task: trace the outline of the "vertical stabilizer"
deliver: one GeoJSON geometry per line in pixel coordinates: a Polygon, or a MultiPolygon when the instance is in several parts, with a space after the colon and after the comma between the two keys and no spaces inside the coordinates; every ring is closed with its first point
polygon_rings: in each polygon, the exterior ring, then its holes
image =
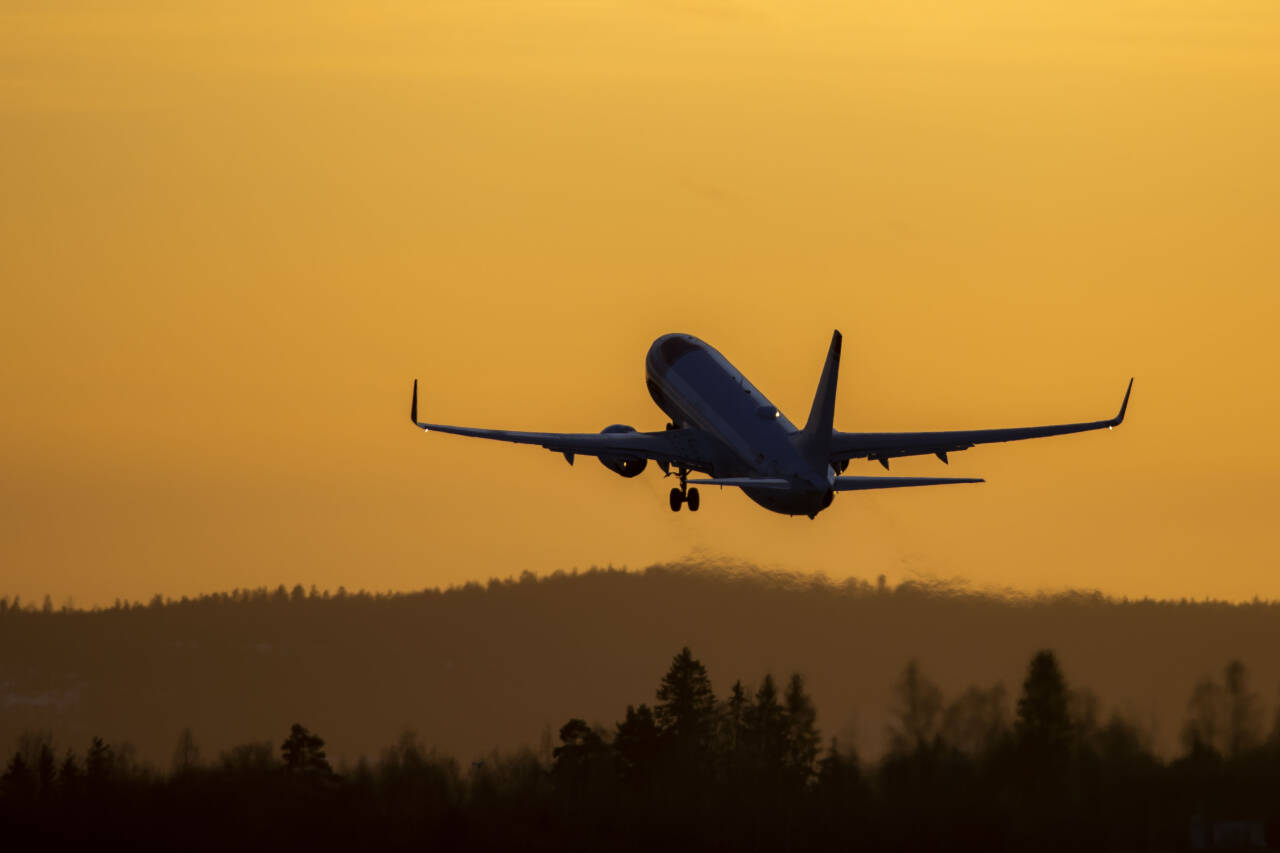
{"type": "Polygon", "coordinates": [[[801,450],[805,457],[816,470],[824,470],[829,458],[842,339],[841,333],[837,329],[833,334],[830,346],[813,401],[808,419],[799,437],[801,450]]]}

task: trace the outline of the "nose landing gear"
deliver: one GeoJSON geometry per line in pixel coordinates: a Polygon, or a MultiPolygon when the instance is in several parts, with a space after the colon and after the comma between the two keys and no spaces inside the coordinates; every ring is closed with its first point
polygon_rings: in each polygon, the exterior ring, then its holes
{"type": "Polygon", "coordinates": [[[700,496],[697,488],[688,488],[686,479],[689,472],[688,469],[681,468],[679,472],[680,486],[671,488],[669,495],[669,501],[670,509],[674,512],[679,511],[682,504],[687,504],[690,512],[696,512],[700,505],[700,496]]]}

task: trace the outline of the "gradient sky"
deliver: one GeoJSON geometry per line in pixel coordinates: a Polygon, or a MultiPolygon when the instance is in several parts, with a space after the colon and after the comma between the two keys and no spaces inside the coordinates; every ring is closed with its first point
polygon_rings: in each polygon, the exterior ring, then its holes
{"type": "Polygon", "coordinates": [[[697,554],[842,576],[941,577],[1022,590],[1086,587],[1126,596],[1280,597],[1275,535],[1280,497],[1280,342],[1280,3],[1264,2],[715,2],[421,2],[75,2],[8,0],[0,9],[0,388],[0,593],[88,604],[276,583],[402,589],[608,563],[636,567],[697,554]],[[699,514],[671,514],[656,470],[626,481],[587,459],[414,431],[406,420],[411,379],[421,378],[423,417],[452,424],[567,431],[664,424],[643,387],[643,353],[656,335],[685,330],[714,344],[795,420],[803,420],[833,327],[846,334],[837,423],[843,430],[996,427],[1111,416],[1134,374],[1131,414],[1121,430],[1023,443],[894,464],[896,472],[986,476],[988,484],[844,495],[815,521],[771,515],[732,490],[706,490],[699,514]]]}

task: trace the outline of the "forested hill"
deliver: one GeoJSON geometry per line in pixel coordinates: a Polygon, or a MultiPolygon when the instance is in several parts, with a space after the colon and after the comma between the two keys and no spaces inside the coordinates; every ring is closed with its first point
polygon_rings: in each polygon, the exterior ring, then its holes
{"type": "Polygon", "coordinates": [[[136,745],[139,757],[166,767],[180,732],[189,726],[207,756],[238,743],[274,738],[297,720],[325,737],[333,759],[373,755],[406,729],[465,762],[495,747],[535,746],[572,716],[611,727],[628,705],[649,702],[674,653],[687,644],[707,666],[718,697],[737,679],[756,685],[765,673],[804,673],[822,732],[873,756],[881,751],[894,683],[910,658],[952,699],[967,687],[1003,684],[1010,707],[1035,650],[1056,650],[1071,688],[1092,690],[1104,715],[1116,708],[1152,734],[1158,750],[1174,752],[1192,689],[1205,676],[1219,677],[1228,660],[1241,660],[1261,701],[1259,724],[1270,728],[1280,679],[1280,605],[1112,600],[1093,594],[1019,599],[912,584],[893,587],[699,566],[659,566],[639,572],[600,570],[392,595],[257,590],[93,611],[53,611],[5,605],[0,610],[0,744],[10,745],[23,730],[51,730],[57,744],[83,749],[93,735],[136,745]]]}

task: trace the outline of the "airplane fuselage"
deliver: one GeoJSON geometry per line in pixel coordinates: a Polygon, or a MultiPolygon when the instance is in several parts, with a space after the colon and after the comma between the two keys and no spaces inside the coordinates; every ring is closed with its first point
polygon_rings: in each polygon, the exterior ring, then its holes
{"type": "Polygon", "coordinates": [[[823,471],[807,462],[796,441],[799,430],[717,350],[697,338],[684,334],[667,334],[654,341],[646,357],[646,385],[653,400],[678,427],[695,427],[717,442],[712,476],[782,478],[791,482],[792,488],[784,491],[746,488],[742,490],[754,501],[769,510],[787,515],[814,515],[831,503],[835,473],[831,466],[822,462],[823,471]]]}

